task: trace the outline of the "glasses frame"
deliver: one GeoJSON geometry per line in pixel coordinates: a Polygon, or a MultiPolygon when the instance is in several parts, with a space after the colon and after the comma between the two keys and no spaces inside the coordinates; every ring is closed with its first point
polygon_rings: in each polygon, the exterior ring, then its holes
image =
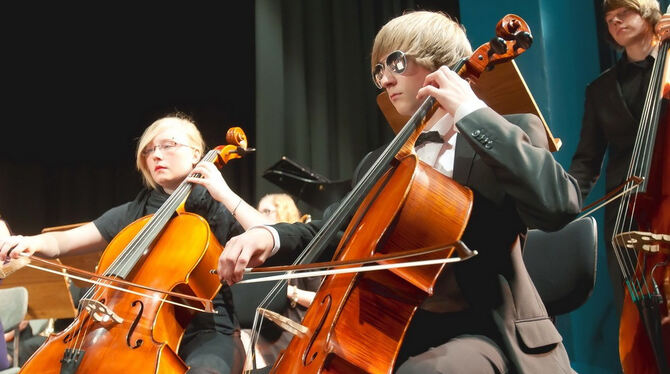
{"type": "Polygon", "coordinates": [[[372,78],[373,82],[377,88],[382,89],[383,87],[381,81],[385,75],[386,68],[388,67],[392,72],[397,74],[401,74],[405,72],[407,67],[407,54],[400,50],[395,50],[388,55],[385,60],[384,64],[380,63],[376,64],[372,72],[372,78]],[[393,64],[401,58],[402,60],[402,68],[398,68],[397,63],[393,64]]]}
{"type": "Polygon", "coordinates": [[[192,148],[190,149],[196,150],[196,148],[189,145],[180,143],[173,140],[166,140],[163,144],[159,144],[152,147],[146,147],[142,150],[141,155],[146,158],[152,156],[157,149],[163,151],[161,152],[170,153],[177,150],[172,150],[172,148],[185,147],[192,148]]]}

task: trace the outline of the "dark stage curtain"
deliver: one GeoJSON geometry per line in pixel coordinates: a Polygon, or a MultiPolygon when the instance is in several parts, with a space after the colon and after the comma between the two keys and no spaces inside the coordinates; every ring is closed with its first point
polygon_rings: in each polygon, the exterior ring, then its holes
{"type": "MultiPolygon", "coordinates": [[[[187,114],[196,121],[209,147],[224,143],[226,130],[232,126],[241,126],[250,138],[256,138],[253,109],[254,69],[254,2],[229,3],[222,12],[217,4],[207,8],[181,4],[172,6],[165,4],[144,12],[134,8],[112,7],[103,10],[83,9],[73,10],[62,4],[26,9],[17,4],[5,9],[6,22],[2,26],[5,37],[2,93],[3,113],[0,135],[0,212],[17,234],[34,234],[47,227],[93,220],[109,208],[133,199],[142,187],[140,174],[135,169],[134,156],[136,141],[146,127],[161,116],[177,111],[187,114]]],[[[247,159],[231,161],[224,169],[229,185],[247,199],[253,198],[254,159],[252,155],[247,159]]]]}

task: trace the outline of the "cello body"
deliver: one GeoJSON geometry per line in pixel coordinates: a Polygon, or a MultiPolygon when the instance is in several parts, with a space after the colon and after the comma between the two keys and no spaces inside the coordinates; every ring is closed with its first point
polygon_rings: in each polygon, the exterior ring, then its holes
{"type": "MultiPolygon", "coordinates": [[[[164,302],[169,296],[139,288],[129,287],[148,296],[144,297],[94,285],[96,289],[96,299],[123,321],[119,322],[102,311],[81,309],[75,321],[64,331],[51,335],[47,340],[22,368],[21,373],[185,373],[188,368],[177,354],[183,332],[195,312],[164,302]],[[67,363],[62,361],[68,352],[72,354],[74,362],[67,363]]],[[[192,213],[183,213],[172,218],[126,280],[163,290],[174,290],[189,295],[210,299],[214,297],[221,286],[216,277],[212,277],[208,270],[215,267],[222,247],[212,233],[206,220],[192,213]]],[[[124,228],[110,243],[100,259],[97,272],[103,275],[150,219],[147,215],[124,228]]]]}
{"type": "MultiPolygon", "coordinates": [[[[434,285],[445,264],[414,268],[400,268],[365,273],[332,275],[327,277],[315,297],[303,320],[304,326],[315,326],[305,337],[295,336],[273,367],[272,373],[391,373],[396,357],[412,317],[425,298],[432,294],[434,285]]],[[[451,244],[461,237],[472,208],[472,191],[462,186],[420,161],[414,153],[403,158],[378,181],[355,213],[335,254],[335,259],[342,260],[368,258],[377,253],[392,253],[414,248],[451,244]],[[425,205],[426,200],[435,202],[430,208],[425,205]]],[[[426,259],[449,257],[453,248],[420,257],[426,259]]]]}

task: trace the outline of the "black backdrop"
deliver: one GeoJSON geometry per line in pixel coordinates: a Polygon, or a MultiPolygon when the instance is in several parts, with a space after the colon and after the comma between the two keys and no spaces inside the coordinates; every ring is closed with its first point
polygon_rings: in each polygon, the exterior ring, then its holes
{"type": "MultiPolygon", "coordinates": [[[[61,6],[3,10],[3,75],[1,87],[3,104],[0,141],[0,213],[16,233],[35,234],[44,227],[92,220],[108,208],[133,198],[141,187],[140,174],[134,169],[134,146],[143,129],[162,115],[178,110],[194,117],[210,147],[225,142],[225,133],[229,126],[242,126],[253,145],[254,139],[254,33],[253,1],[225,2],[226,10],[165,5],[143,12],[133,8],[97,9],[67,9],[61,6]]],[[[229,184],[245,198],[253,197],[254,155],[242,160],[234,160],[223,169],[229,184]]]]}
{"type": "MultiPolygon", "coordinates": [[[[160,3],[152,9],[119,8],[70,8],[61,4],[19,9],[2,9],[3,60],[2,101],[3,105],[0,138],[0,211],[15,233],[34,234],[46,227],[92,220],[111,207],[132,199],[141,187],[141,178],[134,166],[134,146],[143,129],[157,118],[178,109],[194,118],[210,147],[221,143],[229,126],[241,126],[246,132],[252,146],[260,147],[257,155],[233,161],[222,170],[229,184],[246,200],[254,203],[261,193],[278,191],[277,186],[258,185],[262,171],[284,154],[332,179],[348,179],[359,158],[393,136],[373,103],[377,91],[370,84],[368,58],[373,36],[383,23],[407,9],[443,10],[458,17],[457,1],[422,0],[318,1],[283,0],[279,29],[269,33],[288,33],[281,25],[287,15],[315,7],[332,10],[333,15],[304,13],[304,20],[331,25],[287,37],[280,56],[261,52],[268,60],[256,61],[259,46],[256,42],[257,1],[226,2],[223,10],[218,3],[210,6],[160,3]],[[302,87],[287,85],[288,91],[276,91],[267,79],[256,83],[257,66],[263,70],[281,57],[292,63],[276,72],[287,83],[303,61],[307,73],[314,64],[295,55],[296,46],[307,45],[312,32],[323,32],[322,40],[337,40],[337,33],[356,36],[358,40],[340,39],[341,45],[322,46],[336,52],[334,61],[347,62],[307,83],[312,89],[304,93],[316,101],[337,98],[329,103],[324,118],[315,115],[311,106],[282,119],[294,124],[277,136],[272,135],[279,125],[276,112],[257,124],[258,113],[267,113],[267,99],[288,110],[296,110],[294,99],[300,96],[302,87]],[[344,72],[351,78],[338,80],[337,90],[313,90],[344,72]],[[314,135],[312,128],[327,128],[338,137],[314,135]],[[366,127],[362,137],[346,131],[366,127]],[[308,122],[296,124],[295,118],[311,118],[308,122]],[[254,87],[262,87],[262,103],[254,87]]],[[[307,57],[321,57],[317,50],[309,50],[307,57]]]]}

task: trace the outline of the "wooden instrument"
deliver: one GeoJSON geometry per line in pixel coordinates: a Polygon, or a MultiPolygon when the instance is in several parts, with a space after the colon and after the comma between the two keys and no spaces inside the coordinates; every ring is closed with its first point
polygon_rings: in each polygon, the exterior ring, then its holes
{"type": "MultiPolygon", "coordinates": [[[[62,332],[51,335],[47,340],[22,368],[22,372],[31,373],[184,373],[189,369],[177,354],[182,335],[196,309],[212,312],[211,301],[221,287],[219,281],[208,272],[215,265],[223,248],[212,233],[206,220],[199,216],[179,209],[191,191],[191,184],[184,180],[155,214],[141,218],[125,228],[112,240],[103,253],[96,271],[99,280],[79,302],[79,312],[73,323],[62,332]]],[[[202,158],[220,166],[232,159],[241,157],[246,149],[246,137],[240,128],[231,128],[227,134],[228,145],[216,147],[202,158]]]]}
{"type": "MultiPolygon", "coordinates": [[[[438,105],[434,98],[429,97],[403,127],[311,242],[299,260],[304,263],[311,262],[350,216],[356,210],[335,253],[335,260],[346,262],[416,248],[442,246],[446,249],[419,257],[425,259],[449,258],[454,251],[453,243],[458,241],[464,230],[472,208],[472,191],[419,161],[413,148],[417,137],[438,105]]],[[[302,322],[303,329],[298,332],[273,367],[273,373],[390,373],[412,317],[425,298],[432,294],[436,280],[444,268],[444,263],[414,268],[409,267],[363,273],[330,275],[325,278],[302,322]]],[[[496,26],[497,37],[477,49],[471,58],[461,62],[454,68],[463,78],[476,79],[482,71],[497,63],[511,60],[530,46],[532,38],[525,22],[517,16],[507,15],[496,26]]],[[[386,260],[382,263],[396,262],[400,260],[386,260]]]]}
{"type": "Polygon", "coordinates": [[[642,182],[622,199],[612,239],[612,243],[623,274],[626,287],[619,332],[619,354],[624,373],[670,373],[670,269],[668,265],[670,253],[665,239],[670,238],[670,114],[667,107],[668,95],[667,59],[670,42],[665,41],[660,44],[658,55],[654,64],[627,177],[631,180],[637,178],[642,182]]]}

